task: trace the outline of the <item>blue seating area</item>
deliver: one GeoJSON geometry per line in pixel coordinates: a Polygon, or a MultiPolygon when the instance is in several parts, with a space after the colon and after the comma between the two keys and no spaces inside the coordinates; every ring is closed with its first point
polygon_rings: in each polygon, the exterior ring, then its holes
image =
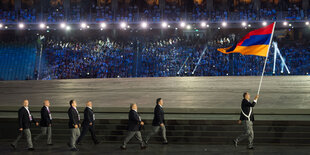
{"type": "Polygon", "coordinates": [[[20,80],[33,79],[34,77],[34,73],[36,61],[36,49],[34,45],[27,45],[5,44],[1,44],[0,47],[0,80],[20,80]]]}

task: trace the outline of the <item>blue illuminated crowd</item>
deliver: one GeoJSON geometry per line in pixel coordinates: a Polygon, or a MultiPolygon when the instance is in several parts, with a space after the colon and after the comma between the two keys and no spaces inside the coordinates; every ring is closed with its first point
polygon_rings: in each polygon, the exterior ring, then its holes
{"type": "MultiPolygon", "coordinates": [[[[236,76],[260,75],[263,67],[264,57],[252,56],[245,56],[233,53],[231,57],[216,50],[219,46],[208,44],[204,44],[202,39],[195,38],[187,39],[183,37],[172,37],[165,39],[160,39],[153,41],[144,41],[138,45],[132,41],[121,42],[113,41],[108,38],[101,40],[92,40],[81,42],[75,42],[55,40],[47,40],[44,46],[43,56],[45,65],[42,72],[42,79],[65,79],[88,78],[113,78],[136,77],[158,77],[181,76],[217,76],[238,75],[236,76]],[[209,46],[204,53],[205,45],[209,46]],[[198,64],[198,62],[201,56],[201,60],[198,64]]],[[[292,46],[290,47],[283,47],[279,49],[286,60],[286,63],[293,75],[307,75],[310,69],[310,47],[292,46]]],[[[273,52],[271,52],[269,58],[266,69],[266,73],[271,75],[273,66],[273,52]]],[[[281,75],[281,68],[283,67],[278,57],[276,68],[276,75],[281,75]]],[[[285,70],[283,74],[288,74],[285,70]]]]}

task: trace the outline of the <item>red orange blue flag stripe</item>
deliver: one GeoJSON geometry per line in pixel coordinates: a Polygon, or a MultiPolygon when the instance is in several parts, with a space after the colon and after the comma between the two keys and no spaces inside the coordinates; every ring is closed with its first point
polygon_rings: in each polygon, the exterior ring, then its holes
{"type": "Polygon", "coordinates": [[[270,44],[270,40],[272,39],[272,35],[274,30],[275,23],[273,23],[269,25],[259,29],[254,30],[250,32],[245,36],[236,44],[227,48],[222,48],[216,49],[219,51],[226,54],[233,53],[240,53],[243,55],[254,55],[266,57],[267,56],[270,44]]]}

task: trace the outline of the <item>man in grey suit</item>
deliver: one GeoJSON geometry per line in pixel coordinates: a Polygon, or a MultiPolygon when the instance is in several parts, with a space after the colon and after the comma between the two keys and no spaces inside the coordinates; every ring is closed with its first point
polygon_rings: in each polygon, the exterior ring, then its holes
{"type": "Polygon", "coordinates": [[[253,144],[254,137],[253,124],[254,119],[253,108],[256,104],[259,96],[257,95],[252,103],[250,101],[250,94],[247,92],[246,91],[243,95],[243,101],[242,99],[240,118],[238,122],[240,124],[241,124],[241,122],[244,127],[244,133],[239,136],[233,140],[234,146],[237,147],[239,142],[247,138],[249,142],[248,147],[248,149],[254,149],[253,144]]]}
{"type": "Polygon", "coordinates": [[[35,142],[41,137],[45,135],[47,135],[47,145],[53,145],[52,142],[52,117],[50,109],[50,104],[49,100],[45,100],[43,104],[44,104],[42,108],[41,109],[41,119],[40,123],[41,129],[41,133],[37,135],[34,139],[35,142]]]}
{"type": "Polygon", "coordinates": [[[28,105],[29,107],[29,102],[28,100],[24,100],[23,102],[23,106],[19,109],[18,113],[19,129],[20,133],[16,140],[11,144],[11,147],[15,150],[18,142],[25,134],[28,146],[28,150],[30,151],[32,151],[34,150],[32,141],[30,128],[31,122],[35,123],[37,127],[39,125],[38,122],[35,121],[33,116],[31,114],[28,105]]]}
{"type": "Polygon", "coordinates": [[[159,132],[160,129],[161,131],[163,140],[163,144],[168,144],[168,142],[166,136],[166,131],[165,122],[163,106],[164,103],[162,98],[158,98],[156,101],[156,106],[154,110],[154,116],[152,124],[153,128],[152,130],[146,138],[145,143],[148,144],[149,139],[155,134],[159,132]]]}
{"type": "Polygon", "coordinates": [[[69,122],[68,123],[71,133],[71,135],[70,142],[66,144],[71,148],[71,151],[78,151],[78,149],[76,147],[76,142],[77,140],[80,135],[80,129],[79,129],[81,126],[80,121],[80,117],[79,113],[77,109],[77,104],[75,100],[72,100],[68,103],[70,103],[70,107],[68,111],[69,122]]]}
{"type": "Polygon", "coordinates": [[[127,135],[124,140],[123,145],[122,144],[121,149],[125,150],[128,142],[135,136],[136,138],[140,143],[140,145],[141,149],[145,149],[146,147],[142,138],[140,130],[141,130],[141,128],[144,124],[144,123],[141,119],[141,118],[137,112],[138,108],[136,104],[131,104],[130,107],[129,117],[128,126],[128,131],[127,135]]]}

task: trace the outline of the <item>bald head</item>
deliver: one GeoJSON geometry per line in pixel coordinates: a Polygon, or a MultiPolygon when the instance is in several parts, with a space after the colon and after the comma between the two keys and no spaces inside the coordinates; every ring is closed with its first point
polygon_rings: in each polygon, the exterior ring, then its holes
{"type": "Polygon", "coordinates": [[[29,101],[27,99],[23,101],[23,105],[24,107],[28,107],[29,103],[29,101]]]}
{"type": "Polygon", "coordinates": [[[50,104],[49,100],[44,100],[44,104],[43,102],[44,106],[49,107],[50,105],[50,104]]]}
{"type": "Polygon", "coordinates": [[[91,101],[87,101],[86,104],[87,107],[92,107],[92,102],[91,101]]]}

